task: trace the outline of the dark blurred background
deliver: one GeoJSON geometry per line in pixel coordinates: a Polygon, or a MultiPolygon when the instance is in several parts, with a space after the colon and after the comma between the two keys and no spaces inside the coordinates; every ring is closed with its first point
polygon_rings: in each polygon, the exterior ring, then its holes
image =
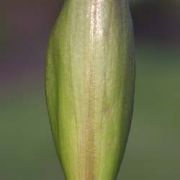
{"type": "MultiPolygon", "coordinates": [[[[64,179],[61,171],[52,140],[48,119],[45,101],[44,90],[44,69],[46,49],[50,31],[60,8],[61,2],[57,0],[0,0],[0,180],[53,180],[64,179]]],[[[119,179],[126,180],[180,180],[180,172],[180,106],[180,0],[174,0],[169,1],[161,0],[135,0],[131,2],[132,15],[134,22],[136,45],[137,77],[136,82],[136,90],[134,116],[126,152],[119,176],[119,179]]]]}

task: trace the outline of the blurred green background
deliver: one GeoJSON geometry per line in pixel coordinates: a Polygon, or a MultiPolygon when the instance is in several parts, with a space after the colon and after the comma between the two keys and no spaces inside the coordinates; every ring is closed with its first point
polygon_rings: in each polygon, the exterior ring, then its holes
{"type": "MultiPolygon", "coordinates": [[[[46,49],[50,30],[61,6],[61,2],[57,0],[1,0],[0,3],[0,180],[64,180],[52,140],[48,119],[44,93],[44,69],[46,49]]],[[[134,22],[136,45],[136,51],[137,71],[135,105],[133,121],[128,143],[125,155],[118,179],[123,180],[180,180],[180,109],[180,14],[180,0],[167,1],[161,0],[135,0],[131,2],[132,15],[134,22]]]]}

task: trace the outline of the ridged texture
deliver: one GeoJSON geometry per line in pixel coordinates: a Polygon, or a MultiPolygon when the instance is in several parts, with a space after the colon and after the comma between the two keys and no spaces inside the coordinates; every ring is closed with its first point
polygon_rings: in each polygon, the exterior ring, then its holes
{"type": "Polygon", "coordinates": [[[134,64],[133,53],[134,49],[131,20],[129,11],[128,2],[124,0],[67,0],[56,23],[49,42],[48,55],[46,69],[46,91],[49,114],[54,139],[59,157],[67,180],[114,180],[116,178],[123,155],[130,127],[133,106],[134,86],[134,64]]]}

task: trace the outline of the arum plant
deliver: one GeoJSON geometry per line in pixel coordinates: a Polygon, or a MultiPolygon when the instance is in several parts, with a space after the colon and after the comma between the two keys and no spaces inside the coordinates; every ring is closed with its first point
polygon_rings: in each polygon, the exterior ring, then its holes
{"type": "Polygon", "coordinates": [[[129,9],[129,4],[127,0],[66,0],[50,37],[46,69],[46,92],[50,121],[53,135],[58,155],[64,171],[65,178],[68,180],[115,180],[122,160],[127,140],[130,127],[133,105],[135,67],[133,50],[134,51],[132,24],[129,9]]]}

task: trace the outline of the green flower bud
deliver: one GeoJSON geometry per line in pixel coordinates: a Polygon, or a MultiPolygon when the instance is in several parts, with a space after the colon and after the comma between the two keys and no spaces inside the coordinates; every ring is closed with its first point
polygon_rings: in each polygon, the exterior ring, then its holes
{"type": "Polygon", "coordinates": [[[46,91],[47,101],[52,131],[57,151],[67,180],[112,180],[116,179],[125,148],[130,127],[133,106],[135,66],[134,59],[134,49],[132,27],[131,19],[127,0],[67,0],[58,18],[50,38],[46,70],[46,91]]]}

